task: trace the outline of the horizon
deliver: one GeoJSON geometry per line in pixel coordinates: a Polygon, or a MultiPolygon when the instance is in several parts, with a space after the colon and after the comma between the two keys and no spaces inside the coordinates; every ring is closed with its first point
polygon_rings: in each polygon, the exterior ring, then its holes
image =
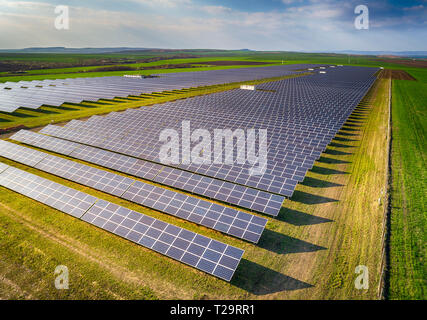
{"type": "MultiPolygon", "coordinates": [[[[427,50],[402,50],[398,51],[386,50],[356,50],[352,49],[323,51],[319,50],[315,51],[295,50],[256,50],[248,48],[236,49],[200,48],[179,48],[141,47],[123,46],[111,47],[107,46],[103,47],[75,47],[53,46],[39,47],[34,47],[8,48],[0,49],[0,52],[8,51],[12,52],[38,50],[46,49],[47,50],[59,49],[70,50],[97,50],[110,49],[114,50],[123,49],[123,51],[117,51],[117,53],[122,53],[128,51],[153,51],[157,50],[180,51],[189,51],[193,50],[202,51],[237,51],[262,52],[305,53],[320,54],[324,53],[337,54],[351,54],[352,51],[354,55],[369,55],[370,52],[372,55],[387,54],[419,53],[423,54],[427,53],[427,50]]],[[[54,52],[58,54],[62,52],[54,52]]],[[[108,54],[108,51],[104,52],[108,54]]]]}
{"type": "Polygon", "coordinates": [[[24,1],[0,0],[0,29],[9,31],[0,34],[0,50],[17,50],[21,48],[42,47],[89,48],[116,47],[153,48],[165,49],[184,48],[190,49],[207,48],[222,48],[217,50],[240,50],[234,48],[248,48],[255,51],[321,52],[356,51],[427,51],[426,44],[418,39],[427,38],[426,18],[427,14],[426,0],[410,1],[397,1],[391,0],[371,1],[365,4],[369,10],[369,22],[366,29],[357,29],[355,24],[359,14],[355,13],[357,6],[364,3],[353,0],[344,1],[330,0],[325,1],[311,0],[272,0],[266,1],[244,0],[141,0],[105,1],[96,0],[89,3],[79,0],[66,0],[60,4],[68,7],[69,28],[58,29],[56,23],[58,18],[63,12],[57,8],[58,4],[51,0],[24,1]]]}

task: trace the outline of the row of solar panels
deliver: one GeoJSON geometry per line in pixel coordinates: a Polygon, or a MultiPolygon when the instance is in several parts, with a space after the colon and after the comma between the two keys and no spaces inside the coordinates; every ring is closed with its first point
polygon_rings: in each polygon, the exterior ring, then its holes
{"type": "MultiPolygon", "coordinates": [[[[373,68],[339,68],[325,74],[310,76],[300,81],[285,80],[263,85],[269,91],[254,91],[236,90],[145,108],[110,114],[105,117],[94,116],[86,122],[72,121],[64,127],[48,126],[39,133],[23,130],[13,135],[11,139],[108,168],[206,197],[272,215],[277,215],[285,195],[291,196],[296,184],[300,181],[373,83],[373,68]],[[255,178],[246,175],[247,166],[225,166],[163,165],[158,158],[158,134],[164,128],[180,129],[181,120],[190,120],[192,125],[211,129],[218,128],[267,128],[269,132],[268,173],[255,178]],[[286,101],[286,94],[291,90],[296,99],[286,101]],[[322,98],[318,104],[312,97],[317,94],[322,98]],[[327,95],[333,101],[324,104],[327,95]],[[320,116],[310,117],[320,109],[320,116]],[[302,100],[306,105],[298,107],[302,100]]],[[[228,281],[232,277],[243,254],[242,250],[93,197],[0,163],[0,185],[25,195],[118,235],[228,281]]],[[[158,187],[152,184],[3,141],[0,145],[1,156],[142,205],[254,243],[258,242],[268,220],[263,218],[229,207],[158,187]]]]}
{"type": "MultiPolygon", "coordinates": [[[[192,72],[173,74],[162,74],[152,78],[132,78],[115,76],[109,77],[78,78],[51,80],[8,82],[0,84],[0,111],[7,112],[12,112],[21,107],[36,109],[43,105],[59,106],[66,102],[77,103],[84,101],[96,101],[102,98],[107,99],[112,99],[116,97],[124,97],[141,94],[174,90],[180,90],[186,88],[252,80],[271,77],[275,77],[293,74],[296,66],[284,66],[249,68],[192,72]]],[[[313,65],[302,65],[298,67],[309,67],[313,65]]]]}
{"type": "MultiPolygon", "coordinates": [[[[190,121],[194,129],[200,127],[209,131],[213,137],[216,128],[230,129],[247,128],[268,129],[268,157],[266,173],[256,176],[249,174],[249,164],[183,164],[167,164],[177,177],[187,172],[283,196],[291,196],[298,182],[303,180],[306,173],[322,153],[375,80],[376,68],[343,67],[333,69],[325,75],[315,75],[275,82],[277,90],[273,92],[236,90],[208,95],[120,113],[113,113],[105,117],[94,117],[86,121],[73,121],[64,127],[46,126],[41,133],[107,150],[129,156],[154,164],[163,164],[159,156],[159,150],[163,143],[158,138],[164,128],[174,129],[180,133],[183,120],[190,121]],[[330,99],[339,99],[340,103],[331,102],[325,105],[323,99],[315,103],[310,103],[298,109],[296,105],[283,104],[283,97],[286,92],[283,88],[291,87],[302,97],[314,97],[320,88],[327,92],[330,99]],[[264,103],[249,103],[246,99],[248,95],[265,97],[264,103]],[[310,120],[310,113],[320,109],[323,116],[310,120]],[[296,111],[284,118],[282,110],[292,108],[296,111]],[[349,84],[354,79],[353,87],[349,84]]],[[[238,149],[235,143],[233,151],[237,155],[238,149]]],[[[227,150],[223,147],[223,155],[227,150]]]]}
{"type": "Polygon", "coordinates": [[[282,196],[272,194],[258,190],[183,171],[141,160],[136,158],[65,140],[37,133],[30,131],[22,130],[12,136],[11,139],[30,145],[92,163],[117,171],[132,175],[136,177],[151,181],[212,199],[227,203],[251,210],[275,216],[277,216],[284,200],[282,196]]]}
{"type": "Polygon", "coordinates": [[[0,185],[84,221],[145,247],[225,280],[230,281],[243,255],[243,250],[151,217],[73,189],[19,169],[0,163],[0,185]]]}

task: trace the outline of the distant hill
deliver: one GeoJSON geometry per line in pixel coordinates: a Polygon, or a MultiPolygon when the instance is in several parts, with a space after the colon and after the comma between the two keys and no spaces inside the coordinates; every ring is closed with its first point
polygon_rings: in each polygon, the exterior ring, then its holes
{"type": "Polygon", "coordinates": [[[77,48],[55,47],[30,47],[32,48],[16,49],[1,49],[0,52],[11,53],[65,53],[88,54],[95,54],[110,53],[114,53],[132,51],[140,51],[153,50],[148,48],[140,48],[120,47],[98,48],[77,48]]]}
{"type": "Polygon", "coordinates": [[[346,54],[367,55],[383,56],[396,57],[407,57],[422,58],[426,58],[427,56],[427,51],[361,51],[349,50],[346,50],[342,51],[336,51],[333,53],[346,54]]]}
{"type": "MultiPolygon", "coordinates": [[[[190,52],[194,53],[199,52],[234,52],[238,51],[245,52],[257,52],[256,50],[246,49],[233,50],[211,49],[173,49],[151,48],[129,47],[86,48],[47,47],[29,47],[31,48],[17,49],[0,49],[0,53],[60,53],[91,54],[125,53],[131,54],[146,53],[158,53],[181,52],[183,53],[190,52]]],[[[367,55],[387,57],[427,58],[427,51],[368,51],[346,50],[340,51],[301,51],[301,53],[321,53],[340,54],[363,55],[367,55]]],[[[279,53],[286,52],[288,51],[273,51],[279,53]]]]}

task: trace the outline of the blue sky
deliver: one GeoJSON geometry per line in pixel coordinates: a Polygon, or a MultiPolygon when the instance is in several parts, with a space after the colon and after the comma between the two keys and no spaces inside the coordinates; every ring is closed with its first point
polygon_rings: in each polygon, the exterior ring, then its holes
{"type": "Polygon", "coordinates": [[[118,1],[102,0],[56,0],[24,1],[0,0],[0,48],[20,48],[36,46],[97,47],[125,46],[132,47],[238,49],[306,51],[371,50],[398,51],[417,50],[427,50],[427,0],[412,1],[308,0],[125,0],[118,1]],[[69,5],[70,30],[57,30],[54,25],[56,15],[54,10],[57,5],[69,5]],[[369,30],[357,30],[354,25],[355,16],[354,8],[361,3],[369,8],[369,30]]]}

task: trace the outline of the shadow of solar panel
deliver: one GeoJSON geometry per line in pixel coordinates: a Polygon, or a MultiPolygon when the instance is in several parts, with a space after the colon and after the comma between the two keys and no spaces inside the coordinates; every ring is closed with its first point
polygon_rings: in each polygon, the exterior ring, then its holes
{"type": "Polygon", "coordinates": [[[213,275],[227,281],[230,281],[243,255],[244,251],[240,249],[203,236],[125,208],[119,206],[103,200],[99,200],[81,219],[145,247],[213,275]]]}

